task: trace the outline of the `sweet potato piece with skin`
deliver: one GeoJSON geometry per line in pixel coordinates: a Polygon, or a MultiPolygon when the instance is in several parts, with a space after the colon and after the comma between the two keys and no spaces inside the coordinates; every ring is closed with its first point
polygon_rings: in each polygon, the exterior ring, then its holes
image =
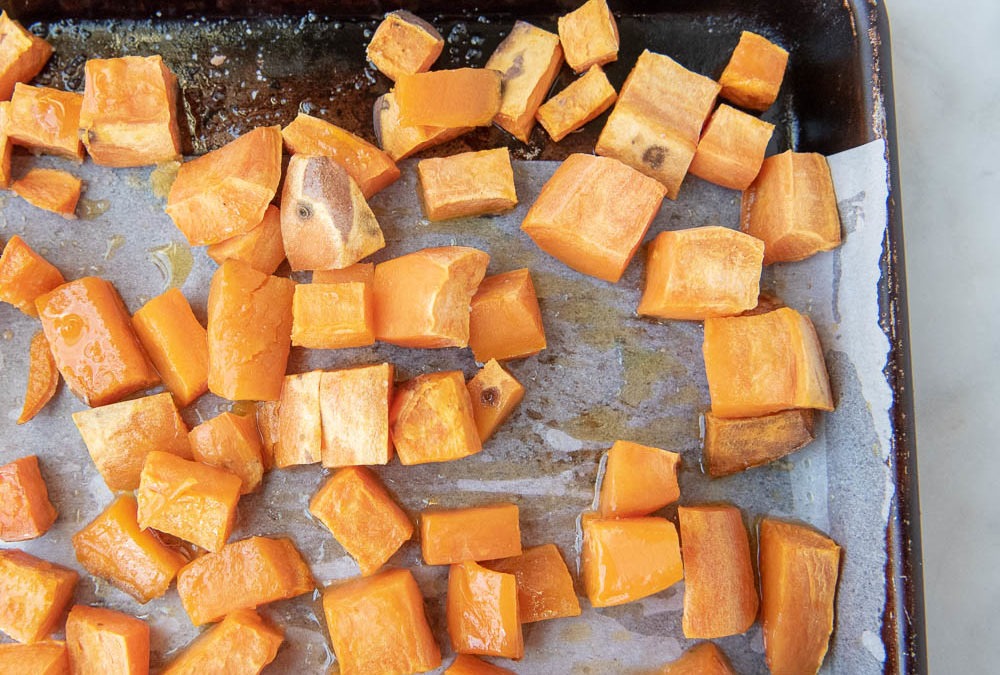
{"type": "Polygon", "coordinates": [[[30,644],[22,644],[16,643],[0,644],[0,675],[69,675],[70,669],[68,652],[64,641],[49,640],[30,644]]]}
{"type": "Polygon", "coordinates": [[[721,93],[722,97],[742,107],[759,111],[763,111],[770,107],[777,97],[784,75],[789,55],[786,50],[755,33],[744,31],[719,80],[722,87],[721,93]]]}
{"type": "Polygon", "coordinates": [[[34,454],[14,460],[0,467],[0,540],[7,542],[24,541],[42,536],[51,526],[59,515],[49,499],[47,487],[39,469],[38,460],[34,454]]]}
{"type": "Polygon", "coordinates": [[[676,473],[682,460],[679,454],[626,441],[616,441],[608,453],[605,470],[601,483],[599,509],[602,516],[627,517],[645,516],[677,500],[681,496],[676,473]]]}
{"type": "Polygon", "coordinates": [[[263,401],[256,404],[256,421],[261,440],[261,451],[264,470],[268,471],[273,467],[275,450],[279,437],[279,401],[263,401]]]}
{"type": "Polygon", "coordinates": [[[466,347],[469,341],[470,303],[486,271],[490,255],[477,249],[457,246],[424,249],[379,263],[375,268],[373,291],[375,306],[375,331],[377,340],[406,347],[425,348],[466,347]]]}
{"type": "Polygon", "coordinates": [[[322,423],[320,403],[320,387],[322,371],[316,370],[305,373],[286,376],[279,402],[278,427],[278,440],[274,450],[274,464],[278,469],[290,466],[316,463],[321,460],[322,442],[322,423]]]}
{"type": "Polygon", "coordinates": [[[531,356],[545,349],[547,345],[537,298],[529,270],[525,268],[483,278],[471,303],[469,344],[477,361],[485,363],[492,359],[503,361],[531,356]]]}
{"type": "Polygon", "coordinates": [[[712,477],[720,477],[736,473],[780,459],[812,442],[815,437],[813,433],[815,414],[811,409],[794,409],[758,417],[730,419],[718,417],[709,412],[705,414],[705,432],[702,462],[705,469],[712,477]]]}
{"type": "Polygon", "coordinates": [[[761,583],[761,613],[766,661],[770,671],[776,675],[787,675],[818,672],[826,654],[834,623],[836,585],[838,581],[841,548],[832,540],[807,526],[766,518],[759,525],[759,560],[761,583]]]}
{"type": "Polygon", "coordinates": [[[25,396],[21,414],[17,420],[17,424],[22,424],[31,420],[39,413],[55,394],[59,383],[59,373],[49,345],[43,331],[38,331],[33,335],[29,349],[29,370],[25,396]]]}
{"type": "Polygon", "coordinates": [[[557,22],[559,37],[563,47],[568,65],[579,74],[594,65],[602,65],[617,60],[619,47],[619,35],[616,22],[605,0],[589,0],[575,10],[559,18],[557,22]]]}
{"type": "Polygon", "coordinates": [[[428,565],[451,564],[469,560],[479,561],[500,559],[522,554],[518,506],[510,503],[498,503],[484,506],[450,509],[427,509],[421,515],[421,549],[424,562],[428,565]]]}
{"type": "Polygon", "coordinates": [[[688,649],[681,657],[667,665],[659,671],[659,675],[737,675],[725,654],[712,642],[702,642],[688,649]]]}
{"type": "Polygon", "coordinates": [[[281,630],[268,624],[255,611],[243,609],[227,615],[220,623],[201,634],[161,671],[161,675],[203,675],[207,673],[216,673],[230,675],[257,675],[273,661],[284,638],[281,630]]]}
{"type": "Polygon", "coordinates": [[[330,586],[323,593],[323,606],[327,627],[340,670],[340,675],[406,675],[417,672],[426,672],[441,666],[441,656],[425,615],[423,598],[411,571],[395,568],[370,577],[357,578],[330,586]]]}
{"type": "Polygon", "coordinates": [[[386,14],[383,20],[376,29],[366,49],[367,59],[381,72],[394,82],[400,75],[427,71],[439,57],[444,47],[444,41],[441,35],[431,24],[406,10],[397,10],[386,14]]]}
{"type": "Polygon", "coordinates": [[[662,202],[665,192],[661,184],[615,159],[574,153],[557,168],[524,218],[521,228],[540,248],[575,270],[613,283],[618,281],[638,248],[662,202]],[[614,200],[607,199],[607,195],[617,195],[614,200]]]}
{"type": "Polygon", "coordinates": [[[539,107],[536,113],[536,118],[556,143],[605,112],[617,99],[617,94],[599,65],[593,65],[580,77],[539,107]]]}
{"type": "Polygon", "coordinates": [[[57,622],[71,598],[78,579],[76,572],[35,557],[16,549],[0,549],[0,630],[18,642],[29,643],[41,641],[52,633],[57,622]]]}
{"type": "Polygon", "coordinates": [[[513,671],[486,662],[474,656],[466,654],[458,654],[449,667],[444,671],[446,675],[516,675],[513,671]]]}
{"type": "Polygon", "coordinates": [[[432,221],[500,213],[510,210],[518,203],[515,188],[513,170],[508,149],[504,147],[488,150],[422,160],[417,165],[421,198],[427,218],[432,221]]]}
{"type": "Polygon", "coordinates": [[[393,446],[390,434],[389,413],[394,390],[394,368],[390,363],[322,372],[320,382],[319,399],[322,433],[321,461],[324,467],[388,464],[393,456],[393,446]]]}
{"type": "Polygon", "coordinates": [[[490,359],[483,367],[467,384],[477,431],[482,442],[491,437],[497,428],[506,421],[523,399],[526,389],[494,359],[490,359]]]}
{"type": "Polygon", "coordinates": [[[205,464],[224,469],[239,477],[242,482],[240,494],[247,494],[255,491],[261,484],[263,473],[261,443],[254,418],[225,412],[194,427],[188,434],[194,459],[205,464]]]}
{"type": "Polygon", "coordinates": [[[58,214],[69,220],[77,219],[75,211],[82,190],[82,181],[71,174],[60,170],[50,169],[32,168],[22,177],[14,181],[11,186],[12,191],[29,203],[38,208],[58,214]]]}
{"type": "Polygon", "coordinates": [[[405,125],[422,125],[451,128],[489,126],[501,108],[502,75],[498,71],[480,68],[461,68],[403,75],[396,82],[395,95],[400,111],[400,122],[405,125]]]}
{"type": "Polygon", "coordinates": [[[10,101],[0,101],[0,188],[5,189],[9,187],[12,179],[12,174],[11,163],[13,148],[13,144],[4,131],[6,127],[9,115],[10,101]]]}
{"type": "Polygon", "coordinates": [[[489,569],[514,575],[517,580],[519,608],[519,619],[522,624],[556,618],[578,616],[581,611],[570,573],[562,556],[555,544],[547,544],[526,549],[518,556],[482,563],[489,569]]]}
{"type": "Polygon", "coordinates": [[[66,282],[59,270],[28,246],[20,236],[14,235],[7,241],[0,259],[0,301],[10,303],[29,316],[38,317],[38,311],[35,304],[36,297],[49,292],[66,282]]]}
{"type": "Polygon", "coordinates": [[[149,672],[150,650],[150,626],[144,621],[120,612],[102,608],[77,605],[70,610],[66,624],[66,641],[72,672],[76,675],[104,675],[111,673],[126,675],[145,675],[149,672]]]}
{"type": "Polygon", "coordinates": [[[370,285],[362,282],[298,284],[295,289],[293,307],[292,345],[316,349],[336,349],[367,346],[375,344],[374,321],[374,304],[370,285]]]}
{"type": "Polygon", "coordinates": [[[407,465],[456,460],[479,453],[482,448],[473,413],[471,399],[460,370],[421,375],[398,386],[390,408],[389,419],[391,436],[401,463],[407,465]]]}
{"type": "Polygon", "coordinates": [[[474,127],[439,127],[423,125],[407,125],[402,123],[398,104],[394,93],[390,91],[376,99],[373,109],[373,119],[375,134],[379,144],[389,157],[397,162],[423,150],[446,142],[471,131],[474,127]]]}
{"type": "Polygon", "coordinates": [[[27,30],[17,21],[9,17],[5,10],[0,15],[0,101],[10,100],[17,82],[30,82],[44,67],[52,52],[52,48],[46,41],[27,30]]]}
{"type": "Polygon", "coordinates": [[[262,273],[272,275],[285,259],[285,251],[281,233],[280,213],[278,208],[270,204],[266,209],[263,218],[260,223],[248,232],[208,246],[207,255],[220,265],[226,260],[231,259],[241,260],[262,273]]]}
{"type": "Polygon", "coordinates": [[[709,120],[704,130],[689,168],[690,173],[710,182],[736,190],[746,190],[756,177],[764,160],[764,155],[773,132],[774,125],[723,104],[718,107],[709,120]]]}
{"type": "Polygon", "coordinates": [[[81,94],[49,88],[16,83],[5,123],[5,132],[12,142],[39,153],[50,154],[79,162],[84,159],[84,149],[79,137],[80,113],[83,98],[81,94]]]}
{"type": "Polygon", "coordinates": [[[512,575],[493,571],[469,560],[451,565],[449,572],[447,603],[447,619],[448,631],[453,649],[459,653],[498,656],[514,659],[523,658],[524,649],[519,610],[516,578],[512,575]]]}
{"type": "Polygon", "coordinates": [[[291,540],[283,538],[252,537],[226,545],[218,552],[202,556],[189,563],[178,572],[177,589],[183,606],[195,626],[216,621],[237,610],[254,609],[260,605],[297,596],[315,590],[315,585],[310,570],[291,540]]]}
{"type": "Polygon", "coordinates": [[[312,273],[312,283],[317,284],[336,284],[352,282],[359,282],[371,287],[374,282],[374,263],[357,263],[342,269],[334,270],[317,270],[312,273]]]}

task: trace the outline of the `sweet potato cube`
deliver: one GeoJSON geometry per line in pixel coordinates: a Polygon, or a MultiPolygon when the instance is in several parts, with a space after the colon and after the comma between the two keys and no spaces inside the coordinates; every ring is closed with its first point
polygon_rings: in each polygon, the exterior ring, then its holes
{"type": "Polygon", "coordinates": [[[653,595],[680,581],[683,577],[681,553],[676,529],[673,523],[663,518],[653,517],[618,519],[592,517],[582,519],[583,539],[581,558],[581,568],[584,586],[593,607],[615,606],[653,595]]]}
{"type": "Polygon", "coordinates": [[[352,282],[358,282],[363,283],[371,287],[374,282],[374,263],[369,262],[367,263],[356,263],[342,269],[322,270],[314,270],[312,276],[312,283],[317,284],[336,284],[352,282]]]}
{"type": "Polygon", "coordinates": [[[644,291],[637,310],[639,314],[665,319],[702,320],[710,317],[733,316],[757,306],[764,248],[761,240],[719,225],[680,230],[662,232],[649,244],[644,291]]]}
{"type": "Polygon", "coordinates": [[[72,541],[77,560],[90,574],[105,579],[143,604],[164,595],[179,570],[188,561],[180,552],[167,546],[153,533],[139,528],[136,499],[130,495],[121,495],[91,522],[73,536],[72,541]]]}
{"type": "Polygon", "coordinates": [[[31,643],[43,640],[53,632],[55,625],[72,596],[78,577],[76,572],[53,564],[15,549],[0,549],[0,630],[18,642],[31,643]]]}
{"type": "Polygon", "coordinates": [[[47,640],[30,644],[10,643],[0,644],[0,672],[4,675],[68,675],[70,671],[68,652],[64,641],[47,640]]]}
{"type": "Polygon", "coordinates": [[[428,71],[444,48],[444,41],[440,33],[428,22],[405,10],[397,10],[386,14],[383,20],[376,29],[366,49],[366,57],[376,68],[394,82],[402,74],[409,74],[428,71]]]}
{"type": "Polygon", "coordinates": [[[278,208],[270,204],[266,209],[263,218],[260,223],[248,232],[208,246],[207,255],[220,265],[226,260],[231,259],[241,260],[262,273],[272,275],[285,259],[285,251],[281,233],[280,213],[278,208]]]}
{"type": "Polygon", "coordinates": [[[506,421],[523,399],[526,389],[494,359],[490,359],[483,367],[467,384],[477,431],[482,443],[489,439],[497,428],[506,421]]]}
{"type": "Polygon", "coordinates": [[[17,21],[9,17],[5,10],[0,15],[0,101],[6,101],[10,99],[16,83],[31,81],[44,67],[52,52],[52,48],[46,41],[27,30],[17,21]]]}
{"type": "Polygon", "coordinates": [[[11,190],[33,206],[58,214],[69,220],[76,219],[75,211],[82,188],[82,181],[71,174],[60,170],[52,169],[32,168],[23,176],[12,183],[11,190]]]}
{"type": "Polygon", "coordinates": [[[747,532],[739,508],[727,505],[681,506],[678,511],[685,579],[683,626],[684,635],[688,638],[718,638],[743,633],[753,624],[757,616],[758,600],[747,532]]]}
{"type": "Polygon", "coordinates": [[[746,190],[756,177],[764,160],[764,155],[774,129],[774,125],[726,105],[720,105],[712,115],[703,132],[689,170],[694,175],[716,184],[738,190],[746,190]]]}
{"type": "Polygon", "coordinates": [[[292,345],[317,349],[334,349],[367,346],[375,343],[373,305],[371,285],[360,282],[297,284],[293,299],[293,310],[292,345]]]}
{"type": "Polygon", "coordinates": [[[47,487],[39,469],[37,457],[33,454],[15,460],[0,467],[0,541],[10,542],[21,541],[36,538],[48,531],[57,516],[57,511],[49,499],[47,487]]]}
{"type": "Polygon", "coordinates": [[[812,323],[806,316],[786,307],[761,315],[706,319],[703,349],[713,415],[725,418],[759,416],[791,408],[813,408],[833,411],[833,401],[822,349],[812,323]]]}
{"type": "Polygon", "coordinates": [[[448,631],[453,649],[458,653],[498,656],[514,659],[523,658],[524,648],[519,609],[517,581],[514,575],[497,572],[483,567],[471,560],[450,565],[447,601],[447,617],[448,631]]]}
{"type": "Polygon", "coordinates": [[[404,675],[432,670],[440,666],[441,656],[425,615],[423,598],[410,570],[392,569],[370,577],[357,578],[328,587],[323,593],[323,607],[328,630],[341,675],[404,675]]]}
{"type": "Polygon", "coordinates": [[[309,511],[327,527],[337,541],[357,562],[363,576],[368,576],[378,571],[413,534],[413,525],[404,511],[400,508],[375,474],[363,467],[347,467],[339,470],[326,481],[310,502],[309,511]]]}
{"type": "Polygon", "coordinates": [[[661,184],[615,159],[574,153],[558,167],[523,220],[521,227],[540,248],[577,271],[611,282],[618,281],[640,244],[662,202],[665,192],[661,184]],[[606,195],[616,195],[615,200],[608,199],[606,195]]]}
{"type": "Polygon", "coordinates": [[[398,386],[390,408],[389,419],[392,440],[401,463],[407,465],[456,460],[478,453],[482,448],[473,413],[471,399],[461,371],[446,371],[420,375],[398,386]]]}
{"type": "Polygon", "coordinates": [[[480,68],[460,68],[456,69],[402,75],[396,80],[395,96],[399,106],[401,122],[406,125],[424,125],[449,128],[487,126],[491,124],[501,108],[501,72],[480,68]]]}
{"type": "Polygon", "coordinates": [[[206,330],[198,321],[183,293],[178,288],[173,288],[149,301],[133,315],[132,321],[136,335],[162,379],[180,407],[185,407],[207,391],[208,365],[208,343],[206,330]]]}
{"type": "Polygon", "coordinates": [[[502,93],[500,109],[493,121],[522,142],[527,143],[535,123],[535,114],[551,87],[563,62],[563,52],[558,35],[541,29],[525,21],[516,21],[513,28],[487,61],[485,68],[500,71],[502,78],[502,93]]]}
{"type": "Polygon", "coordinates": [[[290,466],[316,463],[321,460],[322,444],[322,421],[320,403],[320,388],[322,371],[316,370],[305,373],[286,376],[279,402],[278,427],[278,438],[274,454],[274,464],[278,469],[290,466]]]}
{"type": "Polygon", "coordinates": [[[263,466],[265,471],[271,470],[274,463],[275,450],[279,437],[279,414],[280,401],[262,401],[256,403],[256,421],[261,440],[261,449],[263,466]]]}
{"type": "Polygon", "coordinates": [[[39,330],[32,337],[29,347],[29,371],[22,411],[17,420],[17,424],[23,424],[34,418],[55,395],[60,378],[50,347],[43,331],[39,330]]]}
{"type": "Polygon", "coordinates": [[[616,22],[605,0],[589,0],[577,9],[559,18],[557,23],[559,36],[565,55],[567,63],[575,72],[580,73],[595,65],[602,65],[617,60],[619,47],[619,35],[616,22]]]}
{"type": "Polygon", "coordinates": [[[584,75],[573,82],[560,92],[541,105],[536,113],[536,118],[546,130],[553,141],[557,142],[605,112],[617,99],[617,94],[600,66],[596,65],[590,67],[584,75]]]}
{"type": "Polygon", "coordinates": [[[197,461],[226,470],[240,478],[241,482],[240,494],[247,494],[256,490],[261,484],[263,472],[262,454],[260,437],[254,417],[237,415],[231,412],[225,412],[194,427],[189,433],[192,455],[197,461]]]}
{"type": "Polygon", "coordinates": [[[214,274],[209,291],[208,306],[209,391],[231,400],[276,400],[280,396],[291,344],[292,306],[295,283],[291,280],[262,274],[241,261],[227,259],[214,274]]]}
{"type": "Polygon", "coordinates": [[[546,340],[537,298],[529,270],[524,268],[484,278],[471,302],[469,343],[476,360],[483,363],[493,359],[502,361],[527,357],[537,353],[546,348],[546,340]]]}
{"type": "Polygon", "coordinates": [[[319,399],[322,433],[321,461],[324,467],[388,464],[393,456],[393,447],[390,435],[389,412],[394,390],[394,368],[390,363],[373,365],[323,372],[320,381],[319,399]]]}
{"type": "Polygon", "coordinates": [[[375,332],[377,340],[407,347],[425,348],[466,347],[469,341],[469,309],[472,298],[484,276],[489,260],[488,254],[477,249],[457,246],[424,249],[379,263],[375,268],[373,291],[375,306],[375,332]]]}
{"type": "Polygon", "coordinates": [[[819,252],[831,250],[839,246],[841,242],[839,214],[830,169],[824,156],[814,153],[797,153],[788,151],[765,159],[757,177],[751,186],[744,192],[742,201],[741,230],[765,242],[764,265],[801,260],[819,252]]]}
{"type": "Polygon", "coordinates": [[[51,291],[66,282],[59,270],[28,246],[20,236],[14,235],[7,241],[0,259],[0,301],[10,303],[29,316],[37,317],[39,313],[34,303],[37,297],[51,291]]]}
{"type": "Polygon", "coordinates": [[[73,413],[73,419],[99,472],[111,491],[132,491],[139,487],[141,472],[147,456],[154,451],[169,453],[181,458],[190,459],[192,455],[188,438],[188,431],[169,393],[162,393],[104,406],[90,410],[73,413]]]}
{"type": "Polygon", "coordinates": [[[145,675],[149,672],[150,650],[150,626],[144,621],[120,612],[109,609],[76,605],[70,610],[66,624],[66,641],[72,673],[82,675],[103,675],[110,673],[125,675],[145,675]]]}
{"type": "Polygon", "coordinates": [[[515,189],[513,170],[508,149],[504,147],[495,149],[421,160],[416,167],[420,183],[420,193],[427,218],[432,221],[505,212],[513,208],[518,202],[515,189]]]}
{"type": "Polygon", "coordinates": [[[719,80],[722,87],[721,96],[726,99],[751,110],[763,111],[770,107],[777,97],[784,75],[789,55],[786,50],[755,33],[744,31],[719,80]]]}
{"type": "Polygon", "coordinates": [[[165,210],[192,246],[215,244],[249,232],[260,224],[277,190],[281,177],[282,135],[278,126],[256,128],[220,148],[182,164],[170,189],[165,210]]]}
{"type": "Polygon", "coordinates": [[[834,620],[834,603],[839,571],[841,549],[833,540],[806,526],[764,518],[759,527],[759,559],[761,583],[761,613],[766,661],[771,672],[777,675],[818,672],[826,654],[834,620]]]}
{"type": "Polygon", "coordinates": [[[153,451],[147,455],[137,492],[138,521],[141,528],[153,528],[180,538],[216,553],[225,545],[234,525],[242,481],[239,477],[227,471],[198,462],[186,460],[169,453],[153,451]]]}
{"type": "Polygon", "coordinates": [[[708,473],[714,477],[725,476],[777,460],[805,446],[814,440],[814,411],[809,409],[794,409],[757,417],[728,419],[705,413],[705,431],[702,463],[708,473]]]}
{"type": "Polygon", "coordinates": [[[366,200],[398,179],[400,172],[394,161],[383,151],[354,134],[323,120],[299,112],[295,120],[281,131],[285,146],[290,154],[302,154],[306,156],[327,156],[343,167],[358,186],[366,200]]]}
{"type": "Polygon", "coordinates": [[[79,137],[80,113],[83,98],[81,94],[49,88],[16,83],[7,111],[5,132],[12,142],[36,152],[54,155],[79,162],[84,159],[84,149],[79,137]]]}
{"type": "Polygon", "coordinates": [[[600,512],[602,516],[627,517],[645,516],[677,500],[680,495],[677,473],[681,460],[680,454],[619,439],[609,451],[600,490],[600,512]]]}
{"type": "Polygon", "coordinates": [[[446,675],[515,675],[513,671],[486,662],[474,656],[466,654],[458,654],[449,667],[444,671],[446,675]]]}
{"type": "Polygon", "coordinates": [[[444,143],[470,131],[474,127],[446,127],[402,124],[399,108],[395,94],[391,91],[376,99],[373,109],[374,130],[379,144],[388,156],[395,161],[399,161],[425,149],[444,143]]]}
{"type": "Polygon", "coordinates": [[[546,544],[522,550],[521,555],[485,563],[485,567],[496,571],[514,575],[517,581],[520,622],[525,623],[564,617],[578,616],[581,611],[570,573],[563,558],[555,544],[546,544]]]}
{"type": "Polygon", "coordinates": [[[204,555],[187,564],[178,574],[177,589],[183,606],[195,626],[214,622],[237,610],[254,609],[260,605],[297,596],[314,590],[315,586],[310,570],[291,540],[283,538],[252,537],[225,545],[219,552],[204,555]]]}
{"type": "Polygon", "coordinates": [[[5,130],[9,116],[10,101],[0,101],[0,188],[5,189],[9,187],[12,179],[12,172],[11,163],[13,148],[13,144],[5,132],[5,130]]]}
{"type": "Polygon", "coordinates": [[[243,609],[229,614],[218,624],[201,634],[161,671],[161,675],[203,675],[207,673],[224,673],[228,675],[257,675],[273,661],[284,638],[280,630],[268,624],[255,611],[243,609]]]}
{"type": "Polygon", "coordinates": [[[450,509],[435,508],[426,510],[421,514],[421,549],[424,562],[429,565],[440,565],[471,561],[491,560],[516,556],[522,554],[518,506],[510,503],[498,503],[484,506],[450,509]]]}
{"type": "Polygon", "coordinates": [[[678,659],[672,662],[659,671],[659,675],[737,675],[728,659],[721,649],[711,642],[702,642],[690,648],[678,659]]]}

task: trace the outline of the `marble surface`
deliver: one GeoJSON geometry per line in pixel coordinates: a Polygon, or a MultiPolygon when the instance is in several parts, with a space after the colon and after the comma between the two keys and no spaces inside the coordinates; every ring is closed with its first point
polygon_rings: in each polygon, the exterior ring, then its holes
{"type": "Polygon", "coordinates": [[[990,0],[956,0],[944,6],[922,0],[892,0],[888,4],[890,18],[912,342],[925,572],[926,608],[930,671],[937,673],[986,673],[999,671],[1000,647],[993,618],[1000,599],[1000,509],[995,478],[1000,471],[1000,451],[995,440],[1000,436],[1000,314],[993,310],[991,299],[1000,285],[1000,231],[994,209],[1000,186],[995,162],[1000,153],[1000,119],[996,111],[1000,96],[1000,45],[996,38],[1000,24],[1000,4],[990,0]]]}

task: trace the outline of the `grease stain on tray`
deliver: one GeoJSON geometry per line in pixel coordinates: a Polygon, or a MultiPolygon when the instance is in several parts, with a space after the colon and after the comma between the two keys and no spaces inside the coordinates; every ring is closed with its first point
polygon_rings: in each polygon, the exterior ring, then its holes
{"type": "Polygon", "coordinates": [[[161,199],[166,200],[182,163],[175,161],[171,161],[159,164],[151,171],[149,178],[149,183],[154,194],[161,199]]]}
{"type": "Polygon", "coordinates": [[[150,259],[160,272],[166,284],[165,290],[181,287],[188,277],[193,267],[194,261],[190,249],[187,245],[175,241],[162,246],[146,249],[150,259]]]}
{"type": "Polygon", "coordinates": [[[104,260],[110,260],[126,242],[126,239],[123,235],[115,234],[107,239],[107,247],[103,256],[104,260]]]}
{"type": "Polygon", "coordinates": [[[93,220],[107,212],[111,205],[109,200],[105,199],[91,200],[93,199],[82,198],[79,203],[78,212],[81,219],[86,220],[93,220]]]}

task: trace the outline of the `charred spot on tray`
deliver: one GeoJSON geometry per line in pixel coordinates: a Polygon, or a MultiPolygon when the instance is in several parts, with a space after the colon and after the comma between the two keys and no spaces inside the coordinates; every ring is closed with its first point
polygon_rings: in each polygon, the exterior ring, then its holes
{"type": "Polygon", "coordinates": [[[667,150],[660,146],[651,146],[644,151],[642,157],[642,162],[654,169],[660,169],[662,166],[667,154],[667,150]]]}
{"type": "Polygon", "coordinates": [[[297,209],[298,217],[304,220],[311,218],[313,214],[312,208],[307,204],[303,202],[299,202],[297,209]]]}
{"type": "Polygon", "coordinates": [[[497,386],[485,388],[481,393],[480,397],[482,404],[492,407],[496,407],[500,402],[500,392],[497,386]]]}

